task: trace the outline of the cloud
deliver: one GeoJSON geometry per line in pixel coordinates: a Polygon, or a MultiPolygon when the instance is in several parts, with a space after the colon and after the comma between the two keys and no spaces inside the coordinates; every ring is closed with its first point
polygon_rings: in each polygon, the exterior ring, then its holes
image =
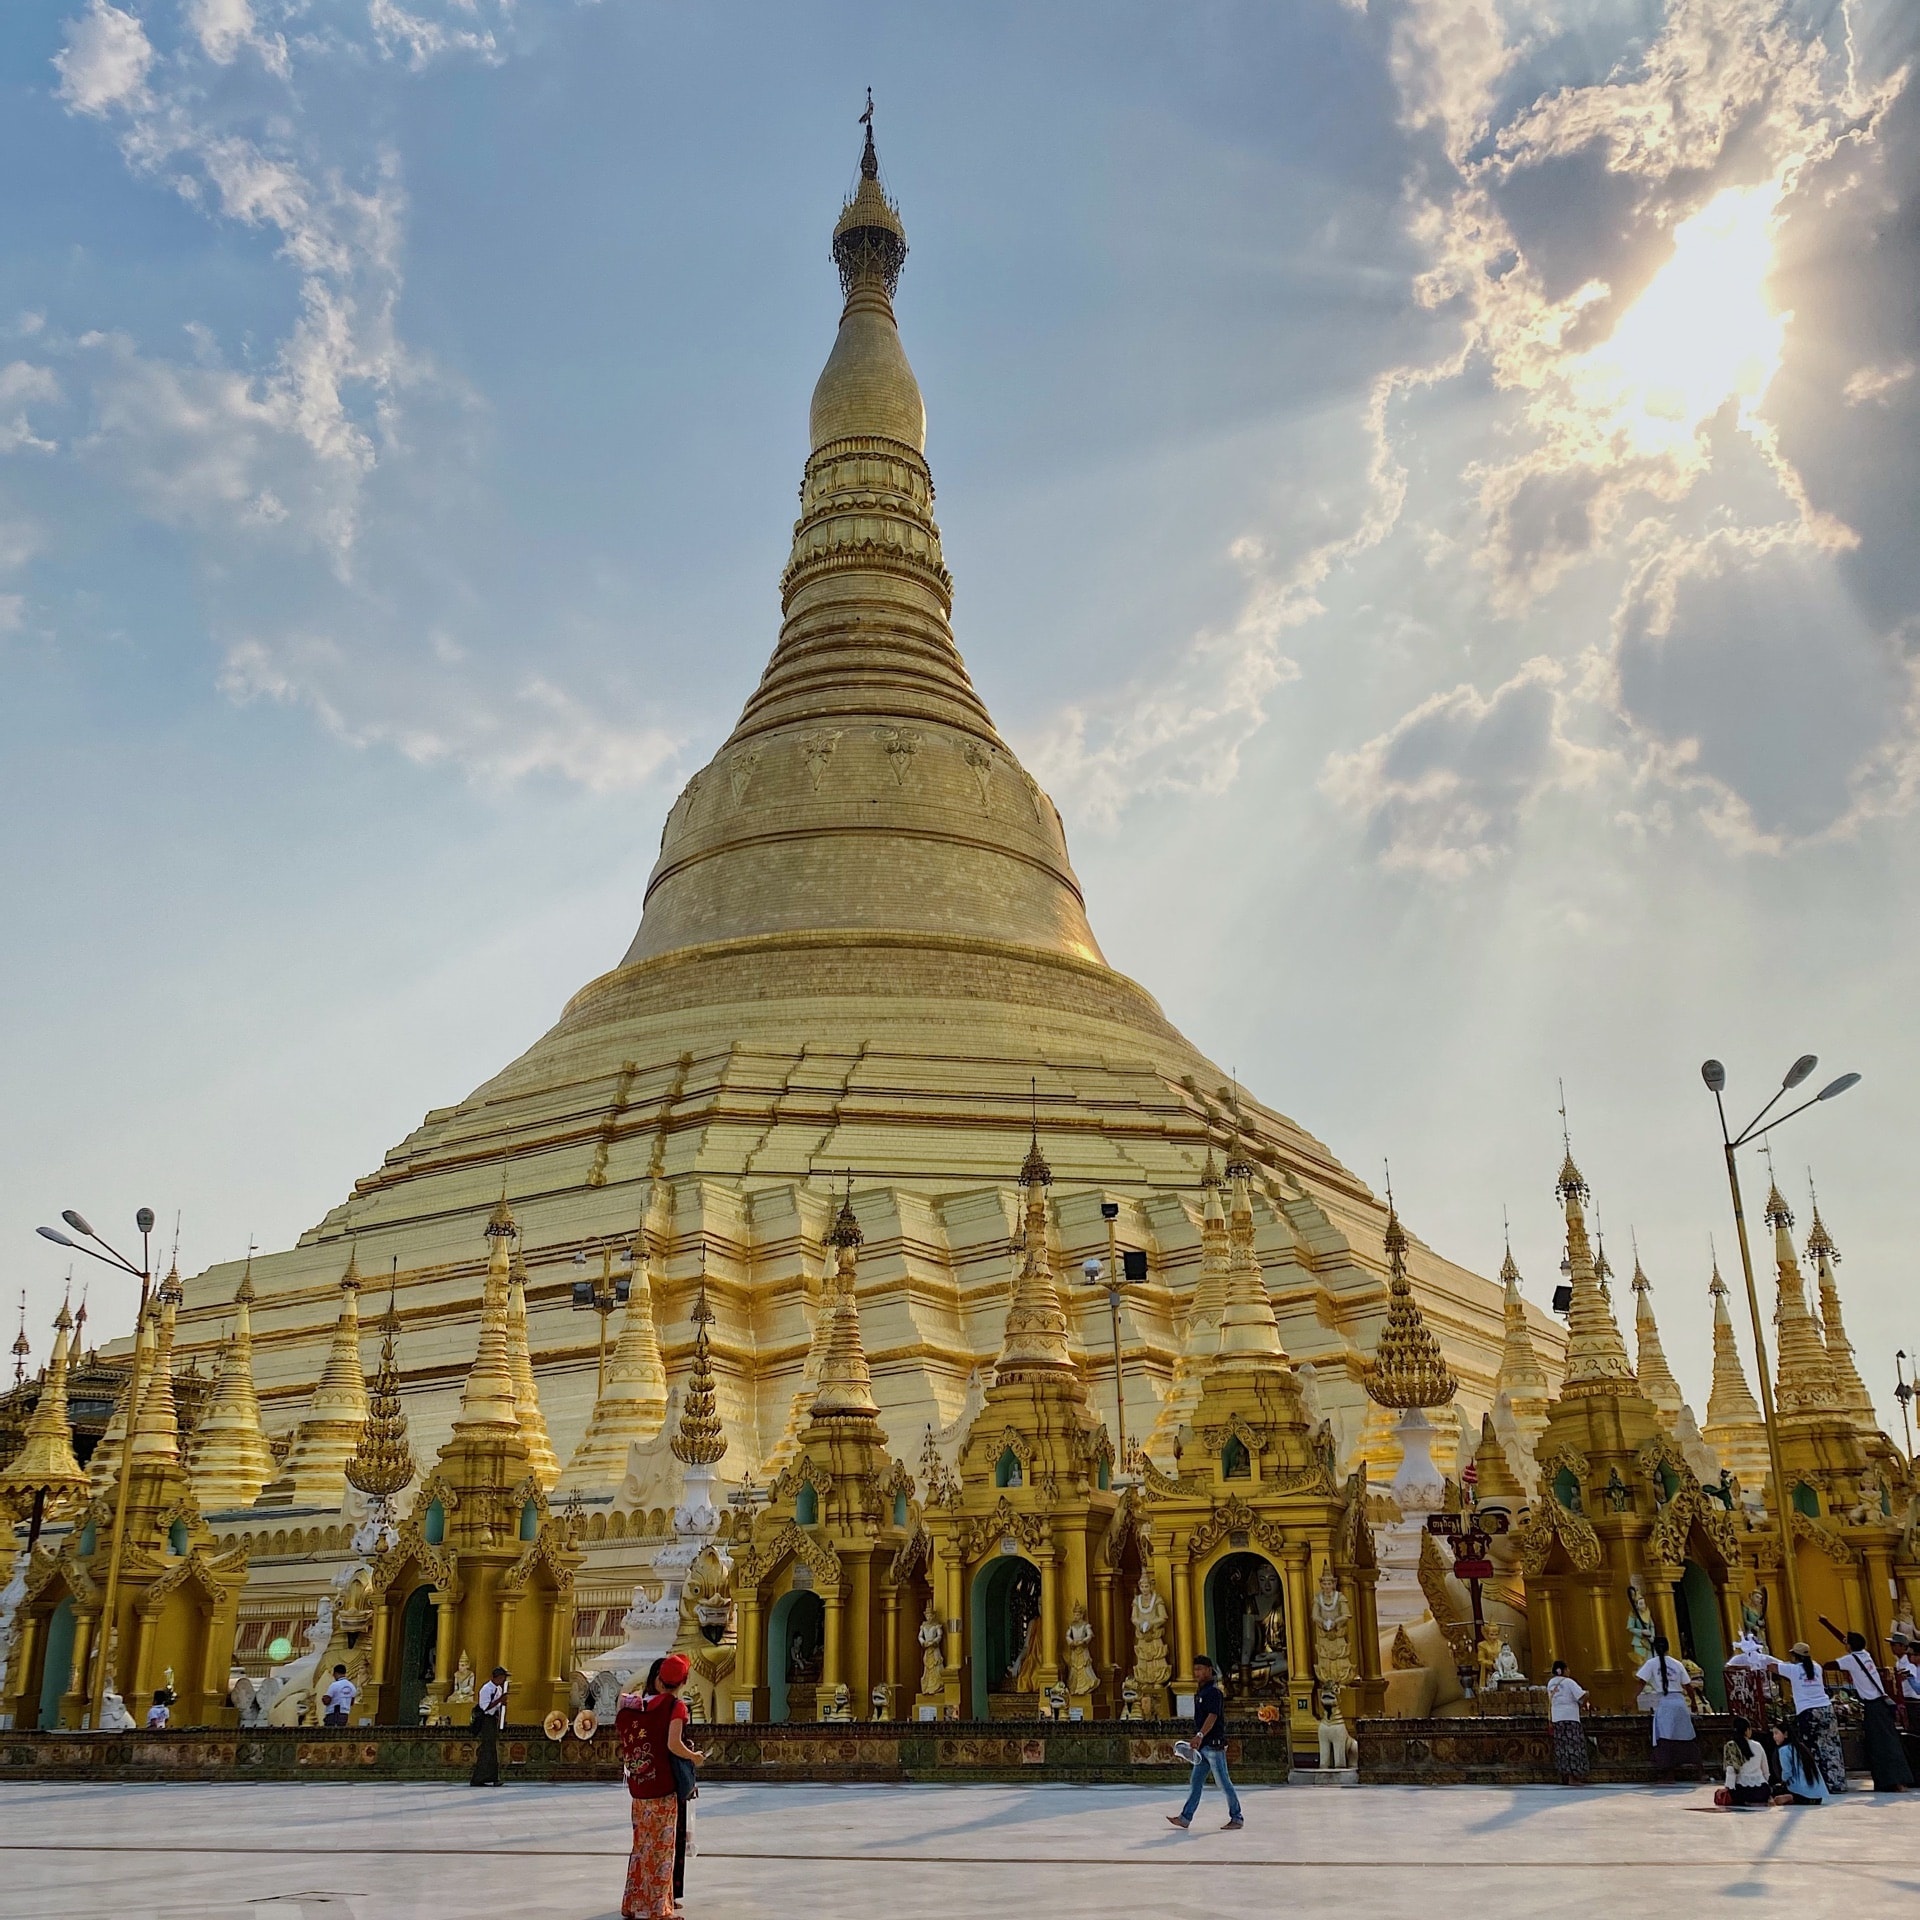
{"type": "MultiPolygon", "coordinates": [[[[447,54],[472,54],[488,64],[497,64],[503,56],[493,29],[455,26],[420,12],[410,12],[391,0],[370,0],[368,11],[369,24],[381,53],[390,58],[403,58],[415,72],[447,54]]],[[[477,0],[453,0],[457,9],[472,19],[478,12],[477,0]]]]}
{"type": "Polygon", "coordinates": [[[146,99],[146,79],[155,54],[138,17],[107,4],[107,0],[91,0],[86,13],[69,23],[66,44],[52,62],[62,77],[58,95],[76,111],[101,117],[115,108],[134,106],[146,99]]]}
{"type": "Polygon", "coordinates": [[[1385,867],[1454,881],[1511,850],[1528,808],[1548,789],[1592,780],[1604,757],[1571,741],[1561,728],[1569,674],[1560,663],[1542,655],[1529,661],[1488,696],[1465,684],[1433,695],[1353,753],[1331,755],[1322,774],[1321,791],[1364,825],[1369,847],[1385,867]]]}
{"type": "Polygon", "coordinates": [[[1847,380],[1842,390],[1844,400],[1850,406],[1872,403],[1885,405],[1894,393],[1913,379],[1916,369],[1914,361],[1906,360],[1890,366],[1859,367],[1847,380]]]}
{"type": "Polygon", "coordinates": [[[273,639],[247,638],[228,649],[218,685],[238,706],[260,701],[308,709],[334,738],[356,749],[387,746],[418,766],[455,765],[480,784],[499,785],[537,777],[558,777],[600,793],[633,790],[652,780],[679,752],[682,742],[661,728],[639,721],[622,725],[540,674],[524,677],[505,694],[471,686],[450,696],[444,682],[430,722],[351,714],[345,698],[359,669],[349,650],[330,637],[306,633],[273,639]]]}

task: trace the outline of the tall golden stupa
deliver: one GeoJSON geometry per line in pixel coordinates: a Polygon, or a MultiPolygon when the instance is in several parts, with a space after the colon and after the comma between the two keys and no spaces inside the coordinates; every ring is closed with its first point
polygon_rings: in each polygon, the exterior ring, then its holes
{"type": "MultiPolygon", "coordinates": [[[[728,1484],[765,1483],[794,1457],[834,1313],[832,1229],[847,1182],[861,1234],[857,1311],[889,1453],[911,1463],[930,1444],[951,1459],[999,1349],[1022,1244],[1018,1174],[1036,1131],[1052,1167],[1048,1221],[1073,1350],[1102,1420],[1114,1413],[1106,1294],[1080,1276],[1113,1237],[1148,1263],[1121,1310],[1127,1430],[1168,1465],[1200,1386],[1189,1355],[1221,1158],[1245,1169],[1258,1266],[1314,1418],[1328,1421],[1344,1465],[1358,1449],[1367,1405],[1360,1378],[1388,1306],[1387,1208],[1301,1125],[1240,1093],[1099,950],[1056,808],[999,734],[955,644],[921,396],[893,311],[908,242],[898,209],[881,184],[870,122],[858,180],[831,237],[846,304],[810,407],[810,439],[774,651],[735,728],[671,806],[632,944],[526,1053],[457,1104],[435,1110],[290,1250],[253,1259],[248,1312],[262,1423],[281,1467],[261,1509],[281,1529],[315,1508],[286,1448],[334,1347],[359,1339],[353,1288],[392,1281],[408,1427],[423,1460],[448,1441],[477,1346],[493,1216],[505,1193],[518,1236],[507,1326],[518,1396],[543,1422],[560,1498],[614,1507],[674,1502],[667,1442],[689,1373],[703,1294],[728,1484]],[[631,1274],[626,1306],[580,1312],[579,1283],[631,1274]]],[[[1504,1336],[1502,1288],[1409,1241],[1404,1264],[1473,1424],[1493,1401],[1504,1336]]],[[[238,1267],[216,1267],[188,1281],[176,1335],[179,1359],[215,1347],[232,1321],[238,1267]]],[[[1536,1313],[1533,1337],[1555,1374],[1564,1336],[1536,1313]]],[[[257,1577],[275,1549],[255,1539],[257,1577]]]]}

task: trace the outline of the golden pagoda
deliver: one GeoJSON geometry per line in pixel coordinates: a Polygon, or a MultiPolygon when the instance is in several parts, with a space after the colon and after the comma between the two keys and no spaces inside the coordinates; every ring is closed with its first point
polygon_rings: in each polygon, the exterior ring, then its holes
{"type": "MultiPolygon", "coordinates": [[[[730,733],[669,808],[631,943],[615,965],[575,994],[549,1032],[466,1097],[433,1109],[292,1246],[254,1260],[254,1371],[265,1430],[292,1451],[233,1538],[273,1544],[303,1508],[330,1540],[366,1411],[353,1306],[336,1284],[361,1261],[393,1263],[408,1334],[408,1413],[423,1452],[470,1428],[491,1262],[479,1256],[502,1162],[512,1161],[532,1327],[526,1365],[564,1489],[588,1509],[579,1537],[602,1595],[643,1584],[670,1529],[675,1473],[665,1438],[668,1384],[684,1389],[704,1290],[715,1401],[738,1486],[760,1493],[798,1460],[839,1309],[826,1311],[827,1183],[852,1168],[861,1228],[860,1311],[880,1429],[915,1442],[930,1429],[949,1472],[993,1387],[1085,1439],[1106,1421],[1018,1371],[1036,1341],[1079,1370],[1078,1327],[1009,1266],[1008,1243],[1029,1197],[1012,1180],[1037,1118],[1051,1158],[1048,1259],[1067,1275],[1109,1250],[1104,1205],[1149,1270],[1120,1316],[1126,1425],[1165,1474],[1179,1433],[1209,1430],[1230,1404],[1295,1433],[1299,1361],[1332,1441],[1336,1496],[1368,1404],[1360,1378],[1385,1306],[1387,1207],[1294,1119],[1249,1099],[1099,950],[1056,807],[998,732],[957,648],[920,390],[895,319],[907,235],[870,139],[830,242],[841,300],[833,343],[811,398],[808,445],[771,658],[730,733]],[[546,1314],[554,1276],[621,1237],[660,1194],[617,1352],[600,1380],[592,1315],[546,1314]],[[1207,1159],[1230,1136],[1242,1168],[1231,1229],[1207,1159]],[[1006,1328],[1010,1283],[1046,1325],[1006,1328]]],[[[1492,1401],[1507,1337],[1500,1287],[1412,1242],[1405,1275],[1475,1413],[1492,1401]]],[[[184,1354],[212,1353],[242,1273],[236,1263],[190,1278],[177,1334],[184,1354]]],[[[530,1472],[549,1475],[514,1350],[517,1309],[503,1298],[503,1359],[530,1472]]],[[[1122,1597],[1098,1658],[1103,1701],[1132,1669],[1122,1597]]],[[[275,1570],[321,1594],[349,1551],[340,1544],[275,1570]]],[[[1522,1306],[1549,1378],[1564,1342],[1551,1317],[1522,1306]]],[[[971,1660],[965,1615],[951,1611],[951,1670],[971,1660]]],[[[1038,1670],[1062,1671],[1072,1598],[1038,1670]]],[[[1086,1512],[1115,1497],[1088,1459],[1086,1512]]],[[[1105,1362],[1105,1314],[1088,1300],[1088,1324],[1105,1362]]]]}
{"type": "Polygon", "coordinates": [[[618,1340],[610,1356],[586,1429],[557,1482],[560,1492],[611,1493],[625,1477],[631,1447],[651,1440],[664,1428],[668,1400],[666,1375],[655,1322],[653,1296],[657,1250],[667,1237],[667,1218],[662,1215],[665,1188],[656,1181],[641,1228],[632,1245],[631,1277],[618,1340]]]}
{"type": "Polygon", "coordinates": [[[1643,1269],[1636,1243],[1631,1286],[1635,1301],[1636,1347],[1635,1375],[1642,1392],[1652,1402],[1664,1428],[1672,1435],[1687,1403],[1665,1355],[1651,1300],[1651,1283],[1643,1269]]]}
{"type": "Polygon", "coordinates": [[[357,1246],[353,1246],[338,1285],[339,1309],[328,1354],[306,1410],[297,1427],[285,1467],[259,1494],[259,1505],[269,1508],[329,1509],[338,1507],[345,1493],[345,1466],[354,1454],[368,1412],[367,1392],[359,1345],[358,1296],[360,1281],[357,1246]]]}
{"type": "Polygon", "coordinates": [[[1732,1574],[1741,1552],[1733,1516],[1705,1490],[1636,1378],[1608,1300],[1602,1291],[1583,1210],[1590,1193],[1568,1146],[1556,1188],[1565,1213],[1570,1337],[1564,1384],[1536,1448],[1540,1489],[1516,1541],[1525,1582],[1533,1675],[1546,1674],[1555,1659],[1567,1659],[1603,1713],[1628,1710],[1640,1690],[1633,1673],[1645,1657],[1635,1639],[1663,1632],[1676,1652],[1691,1649],[1716,1696],[1737,1602],[1732,1574]]]}
{"type": "Polygon", "coordinates": [[[1746,1380],[1728,1306],[1728,1290],[1720,1274],[1715,1255],[1709,1289],[1713,1311],[1712,1380],[1703,1435],[1725,1469],[1741,1488],[1764,1499],[1771,1471],[1765,1425],[1760,1408],[1746,1380]]]}
{"type": "Polygon", "coordinates": [[[526,1292],[527,1276],[523,1257],[516,1246],[510,1266],[507,1315],[508,1361],[514,1384],[516,1410],[532,1467],[543,1488],[551,1488],[559,1477],[560,1468],[541,1409],[530,1349],[526,1292]]]}
{"type": "MultiPolygon", "coordinates": [[[[892,1565],[906,1539],[902,1506],[912,1483],[904,1468],[889,1458],[861,1333],[857,1267],[862,1238],[849,1186],[828,1237],[835,1256],[833,1288],[824,1308],[828,1330],[820,1377],[796,1455],[782,1471],[732,1563],[740,1649],[727,1697],[751,1699],[755,1719],[866,1718],[875,1686],[897,1693],[905,1668],[901,1633],[917,1623],[917,1615],[903,1625],[892,1565]]],[[[702,1405],[692,1403],[672,1446],[676,1457],[698,1465],[724,1445],[712,1409],[711,1382],[699,1382],[702,1405]]]]}
{"type": "Polygon", "coordinates": [[[64,1299],[54,1322],[55,1340],[38,1398],[26,1422],[21,1443],[0,1471],[0,1513],[12,1509],[29,1516],[33,1531],[49,1514],[57,1516],[89,1489],[89,1478],[76,1457],[68,1414],[67,1384],[72,1344],[73,1318],[64,1299]]]}
{"type": "Polygon", "coordinates": [[[1821,1332],[1838,1403],[1854,1420],[1864,1439],[1878,1438],[1880,1430],[1872,1396],[1861,1377],[1843,1324],[1836,1270],[1841,1257],[1822,1219],[1816,1198],[1804,1256],[1815,1264],[1821,1332]]]}
{"type": "Polygon", "coordinates": [[[196,1496],[204,1511],[249,1507],[278,1470],[264,1429],[253,1375],[251,1309],[255,1297],[250,1264],[233,1296],[233,1327],[222,1349],[211,1394],[194,1433],[189,1468],[196,1496]]]}
{"type": "Polygon", "coordinates": [[[104,1642],[108,1678],[131,1706],[149,1701],[165,1673],[173,1674],[176,1725],[219,1724],[223,1720],[241,1590],[247,1581],[247,1550],[217,1539],[194,1497],[181,1449],[171,1354],[161,1334],[167,1307],[162,1288],[141,1321],[141,1371],[146,1380],[132,1434],[120,1569],[111,1621],[104,1619],[119,1466],[111,1467],[109,1487],[89,1496],[58,1546],[35,1554],[27,1570],[3,1705],[15,1726],[80,1727],[89,1708],[93,1662],[104,1642]]]}
{"type": "Polygon", "coordinates": [[[517,1224],[503,1194],[486,1223],[488,1259],[478,1342],[453,1426],[406,1517],[367,1570],[372,1637],[369,1671],[375,1720],[386,1723],[442,1720],[458,1659],[465,1654],[480,1673],[502,1664],[516,1677],[514,1717],[535,1720],[568,1703],[575,1577],[580,1561],[571,1515],[552,1511],[523,1428],[510,1358],[511,1247],[517,1224]]]}
{"type": "Polygon", "coordinates": [[[1503,1309],[1504,1338],[1499,1370],[1496,1376],[1496,1429],[1504,1418],[1511,1425],[1501,1433],[1502,1444],[1509,1448],[1509,1466],[1530,1492],[1536,1465],[1534,1450],[1545,1427],[1552,1394],[1550,1381],[1536,1350],[1521,1286],[1522,1277],[1507,1240],[1499,1276],[1504,1290],[1503,1309]]]}

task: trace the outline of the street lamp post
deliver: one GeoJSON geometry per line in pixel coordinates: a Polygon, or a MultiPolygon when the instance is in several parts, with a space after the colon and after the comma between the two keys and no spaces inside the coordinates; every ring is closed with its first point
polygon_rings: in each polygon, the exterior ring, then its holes
{"type": "Polygon", "coordinates": [[[139,1280],[140,1295],[121,1449],[103,1609],[92,1652],[93,1680],[90,1692],[90,1724],[98,1728],[103,1710],[109,1648],[114,1630],[135,1433],[140,1408],[142,1363],[141,1333],[146,1324],[151,1278],[150,1236],[155,1220],[154,1210],[143,1206],[136,1211],[135,1223],[142,1236],[142,1259],[138,1268],[96,1233],[83,1216],[73,1209],[63,1210],[61,1217],[70,1228],[105,1251],[100,1252],[48,1226],[35,1229],[41,1237],[121,1270],[139,1280]]]}
{"type": "MultiPolygon", "coordinates": [[[[608,1319],[617,1308],[626,1304],[630,1296],[632,1281],[631,1275],[614,1276],[612,1272],[612,1250],[610,1246],[602,1246],[602,1272],[597,1280],[578,1280],[573,1283],[571,1305],[577,1309],[591,1309],[599,1314],[599,1334],[597,1368],[596,1402],[603,1392],[608,1319]]],[[[575,1255],[576,1264],[585,1264],[585,1255],[583,1251],[575,1255]]]]}
{"type": "Polygon", "coordinates": [[[1103,1202],[1100,1209],[1107,1228],[1108,1253],[1105,1263],[1093,1258],[1083,1263],[1083,1272],[1091,1285],[1105,1285],[1109,1308],[1116,1397],[1116,1432],[1121,1478],[1128,1473],[1128,1445],[1125,1425],[1123,1368],[1119,1318],[1122,1284],[1145,1281],[1147,1274],[1147,1259],[1144,1250],[1128,1249],[1122,1258],[1116,1251],[1118,1203],[1103,1202]]]}
{"type": "Polygon", "coordinates": [[[1905,1449],[1910,1470],[1913,1465],[1913,1448],[1910,1409],[1916,1388],[1906,1378],[1905,1367],[1909,1357],[1904,1350],[1897,1350],[1896,1355],[1896,1372],[1897,1382],[1895,1394],[1901,1408],[1905,1449]]]}
{"type": "Polygon", "coordinates": [[[1765,1125],[1761,1123],[1783,1095],[1804,1083],[1818,1065],[1817,1056],[1809,1054],[1798,1057],[1769,1101],[1738,1135],[1730,1134],[1724,1109],[1725,1067],[1715,1058],[1702,1063],[1702,1079],[1715,1098],[1754,1339],[1776,1512],[1780,1530],[1782,1566],[1788,1617],[1782,1628],[1790,1642],[1799,1637],[1801,1606],[1791,1527],[1791,1503],[1784,1472],[1770,1370],[1737,1169],[1737,1148],[1755,1141],[1808,1108],[1842,1094],[1860,1081],[1859,1073],[1848,1073],[1828,1084],[1819,1093],[1765,1125]]]}

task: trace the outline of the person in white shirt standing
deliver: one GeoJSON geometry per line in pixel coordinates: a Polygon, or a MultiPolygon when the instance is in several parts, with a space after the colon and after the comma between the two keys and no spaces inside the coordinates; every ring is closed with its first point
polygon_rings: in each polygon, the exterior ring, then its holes
{"type": "Polygon", "coordinates": [[[162,1731],[167,1729],[170,1723],[170,1709],[173,1697],[165,1688],[155,1693],[146,1718],[146,1726],[149,1731],[162,1731]]]}
{"type": "Polygon", "coordinates": [[[1909,1767],[1920,1781],[1920,1661],[1916,1661],[1914,1644],[1903,1631],[1897,1629],[1889,1635],[1889,1643],[1895,1656],[1894,1674],[1897,1718],[1909,1767]]]}
{"type": "Polygon", "coordinates": [[[1903,1792],[1915,1783],[1896,1728],[1893,1701],[1878,1663],[1869,1654],[1865,1637],[1855,1630],[1846,1634],[1848,1650],[1836,1664],[1861,1703],[1863,1718],[1863,1744],[1875,1791],[1903,1792]]]}
{"type": "Polygon", "coordinates": [[[1568,1674],[1566,1661],[1553,1662],[1552,1674],[1546,1688],[1555,1764],[1566,1787],[1585,1782],[1590,1772],[1589,1750],[1582,1717],[1582,1707],[1588,1696],[1587,1691],[1568,1674]]]}
{"type": "Polygon", "coordinates": [[[1670,1656],[1668,1639],[1662,1635],[1653,1636],[1652,1655],[1635,1673],[1652,1695],[1652,1756],[1655,1778],[1669,1781],[1685,1765],[1699,1766],[1701,1756],[1689,1700],[1694,1681],[1684,1665],[1670,1656]]]}
{"type": "Polygon", "coordinates": [[[469,1785],[496,1787],[500,1784],[498,1748],[498,1736],[504,1724],[510,1680],[505,1667],[495,1666],[490,1679],[480,1688],[473,1714],[472,1727],[478,1737],[478,1749],[469,1785]]]}
{"type": "Polygon", "coordinates": [[[359,1690],[348,1677],[347,1666],[337,1663],[333,1669],[333,1678],[322,1695],[325,1725],[343,1727],[349,1724],[350,1711],[359,1695],[359,1690]]]}
{"type": "Polygon", "coordinates": [[[1788,1658],[1773,1660],[1774,1670],[1789,1681],[1800,1743],[1816,1756],[1827,1789],[1835,1795],[1847,1791],[1845,1764],[1830,1695],[1806,1642],[1795,1642],[1788,1658]]]}

